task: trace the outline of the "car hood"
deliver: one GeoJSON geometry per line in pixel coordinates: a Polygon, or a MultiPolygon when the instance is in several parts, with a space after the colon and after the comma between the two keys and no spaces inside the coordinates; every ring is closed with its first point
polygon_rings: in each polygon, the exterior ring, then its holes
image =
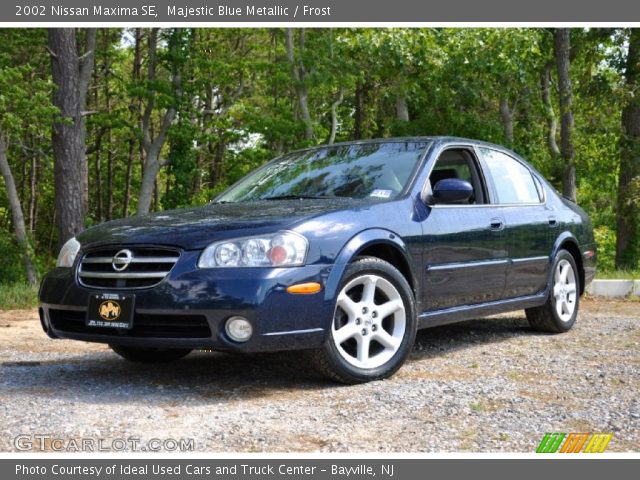
{"type": "Polygon", "coordinates": [[[234,237],[268,233],[283,229],[292,228],[301,221],[334,211],[360,207],[371,201],[348,199],[305,199],[303,200],[269,201],[223,204],[210,204],[200,207],[167,211],[125,218],[104,223],[86,230],[77,237],[83,248],[112,244],[148,244],[177,246],[186,249],[200,249],[214,241],[234,237]]]}

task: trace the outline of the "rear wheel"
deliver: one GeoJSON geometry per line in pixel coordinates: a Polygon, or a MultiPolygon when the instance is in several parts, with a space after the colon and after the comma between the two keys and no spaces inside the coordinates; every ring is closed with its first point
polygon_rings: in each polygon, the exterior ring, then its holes
{"type": "Polygon", "coordinates": [[[338,294],[333,321],[324,346],[311,354],[320,371],[331,378],[344,383],[360,383],[389,377],[402,366],[413,345],[417,326],[413,296],[410,286],[400,272],[390,264],[377,258],[365,257],[355,261],[347,269],[338,294]]]}
{"type": "Polygon", "coordinates": [[[576,321],[579,305],[579,296],[580,289],[578,273],[575,260],[567,250],[560,250],[555,258],[553,266],[551,287],[547,301],[544,305],[526,310],[527,319],[533,328],[540,331],[555,333],[561,333],[570,330],[576,321]]]}
{"type": "Polygon", "coordinates": [[[179,360],[187,355],[192,351],[189,349],[164,349],[156,348],[134,347],[115,345],[109,345],[112,350],[119,355],[127,360],[140,363],[165,363],[179,360]]]}

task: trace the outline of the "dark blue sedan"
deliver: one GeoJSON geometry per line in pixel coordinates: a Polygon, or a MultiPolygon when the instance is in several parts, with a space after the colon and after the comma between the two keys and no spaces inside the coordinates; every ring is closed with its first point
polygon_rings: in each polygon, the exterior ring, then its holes
{"type": "Polygon", "coordinates": [[[301,150],[281,156],[253,172],[206,206],[117,220],[88,229],[63,245],[56,268],[44,278],[40,292],[42,327],[50,337],[108,343],[119,355],[133,361],[154,362],[177,360],[195,349],[247,352],[305,349],[321,371],[337,381],[355,383],[388,377],[401,367],[412,347],[417,329],[525,308],[531,327],[548,332],[565,332],[575,324],[581,293],[595,275],[596,250],[589,218],[580,207],[559,195],[535,169],[513,152],[496,145],[461,138],[437,137],[363,141],[301,150]]]}

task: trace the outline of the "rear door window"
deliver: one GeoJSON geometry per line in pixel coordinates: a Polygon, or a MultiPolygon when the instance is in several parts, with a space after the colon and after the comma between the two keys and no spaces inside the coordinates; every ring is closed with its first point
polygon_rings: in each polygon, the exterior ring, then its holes
{"type": "Polygon", "coordinates": [[[497,202],[500,204],[528,204],[541,202],[540,193],[537,187],[531,172],[527,167],[512,157],[496,150],[484,148],[480,148],[483,157],[488,169],[487,173],[491,176],[497,195],[497,202]]]}

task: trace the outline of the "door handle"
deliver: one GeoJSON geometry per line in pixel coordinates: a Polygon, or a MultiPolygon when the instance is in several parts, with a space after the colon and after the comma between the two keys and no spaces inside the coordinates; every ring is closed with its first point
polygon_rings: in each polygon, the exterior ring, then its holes
{"type": "Polygon", "coordinates": [[[549,226],[551,227],[555,227],[557,224],[557,220],[555,216],[550,216],[548,219],[549,226]]]}
{"type": "Polygon", "coordinates": [[[498,231],[503,229],[504,227],[504,222],[502,219],[498,218],[492,218],[490,222],[490,228],[493,230],[498,231]]]}

